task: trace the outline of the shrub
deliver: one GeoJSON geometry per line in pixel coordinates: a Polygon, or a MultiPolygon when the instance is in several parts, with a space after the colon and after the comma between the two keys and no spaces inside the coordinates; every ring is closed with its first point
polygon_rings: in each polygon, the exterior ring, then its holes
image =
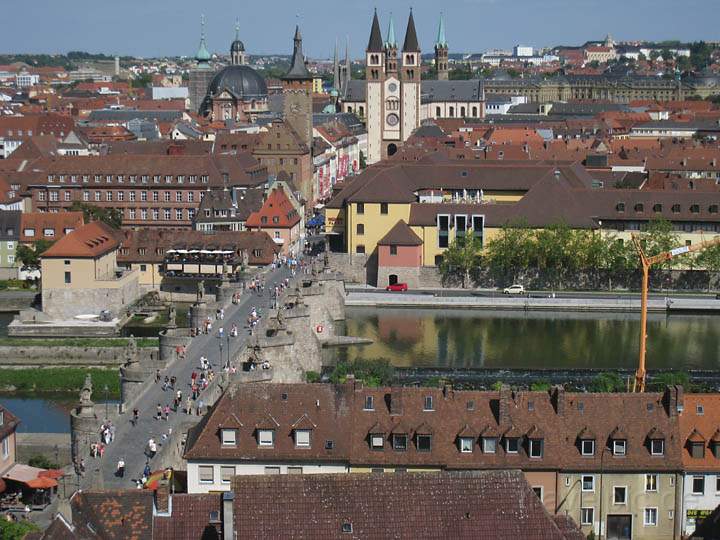
{"type": "Polygon", "coordinates": [[[28,465],[39,468],[46,469],[56,469],[60,468],[58,464],[49,460],[46,456],[42,455],[33,455],[28,461],[28,465]]]}
{"type": "Polygon", "coordinates": [[[590,386],[590,391],[595,392],[613,393],[614,392],[622,392],[626,390],[626,385],[622,378],[617,373],[607,372],[603,372],[596,376],[590,386]]]}
{"type": "Polygon", "coordinates": [[[305,375],[306,382],[311,383],[315,383],[320,382],[321,377],[320,373],[311,370],[306,372],[305,375]]]}

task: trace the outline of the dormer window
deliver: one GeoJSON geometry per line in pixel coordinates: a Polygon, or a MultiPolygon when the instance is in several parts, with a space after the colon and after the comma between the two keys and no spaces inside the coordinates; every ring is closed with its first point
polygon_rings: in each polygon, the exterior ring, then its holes
{"type": "Polygon", "coordinates": [[[373,411],[374,409],[374,400],[373,396],[366,396],[365,399],[364,406],[364,410],[369,411],[373,411]]]}
{"type": "Polygon", "coordinates": [[[376,450],[382,450],[384,447],[384,438],[383,434],[376,434],[370,434],[370,443],[371,449],[376,450]]]}
{"type": "Polygon", "coordinates": [[[581,442],[581,454],[584,456],[594,456],[595,450],[595,439],[582,439],[581,442]]]}
{"type": "Polygon", "coordinates": [[[664,455],[664,439],[652,439],[650,442],[651,455],[656,456],[660,456],[664,455]]]}
{"type": "Polygon", "coordinates": [[[497,451],[497,445],[498,439],[495,437],[482,437],[482,449],[483,453],[488,454],[495,454],[497,451]]]}
{"type": "Polygon", "coordinates": [[[258,429],[258,445],[261,447],[274,447],[274,430],[270,429],[258,429]]]}
{"type": "Polygon", "coordinates": [[[459,437],[459,449],[461,453],[472,453],[474,445],[474,439],[471,437],[459,437]]]}
{"type": "Polygon", "coordinates": [[[625,210],[625,203],[617,203],[616,206],[616,211],[619,212],[624,212],[625,210]]]}
{"type": "Polygon", "coordinates": [[[228,429],[226,428],[221,430],[221,440],[222,446],[237,446],[237,429],[228,429]]]}
{"type": "Polygon", "coordinates": [[[434,410],[433,403],[433,397],[431,396],[426,396],[424,399],[424,403],[423,410],[426,411],[432,411],[434,410]]]}
{"type": "Polygon", "coordinates": [[[294,429],[295,445],[298,448],[310,448],[311,444],[311,429],[294,429]]]}
{"type": "Polygon", "coordinates": [[[417,452],[430,452],[432,444],[432,436],[428,434],[422,435],[417,435],[416,439],[417,447],[417,452]]]}
{"type": "Polygon", "coordinates": [[[538,459],[543,457],[544,443],[544,439],[528,439],[528,449],[529,457],[538,459]]]}
{"type": "Polygon", "coordinates": [[[519,451],[519,437],[505,437],[505,449],[506,453],[511,454],[517,454],[519,451]]]}
{"type": "Polygon", "coordinates": [[[627,442],[625,439],[617,439],[613,441],[613,456],[626,456],[627,442]]]}
{"type": "Polygon", "coordinates": [[[407,450],[407,434],[393,434],[393,449],[397,451],[403,451],[407,450]]]}

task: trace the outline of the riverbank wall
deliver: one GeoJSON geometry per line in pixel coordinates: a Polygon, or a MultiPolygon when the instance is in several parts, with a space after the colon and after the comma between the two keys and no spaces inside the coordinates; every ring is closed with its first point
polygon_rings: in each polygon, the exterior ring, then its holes
{"type": "Polygon", "coordinates": [[[37,294],[36,291],[2,291],[0,294],[0,313],[7,312],[11,313],[30,308],[34,301],[37,294]]]}
{"type": "MultiPolygon", "coordinates": [[[[0,357],[3,361],[3,368],[16,369],[46,367],[118,367],[124,362],[125,347],[80,347],[58,346],[0,346],[0,357]]],[[[138,352],[140,359],[149,363],[156,363],[159,356],[158,348],[139,348],[138,352]]]]}
{"type": "Polygon", "coordinates": [[[41,456],[54,463],[57,462],[60,467],[64,467],[72,462],[70,448],[70,433],[16,433],[16,461],[27,464],[32,457],[41,456]]]}

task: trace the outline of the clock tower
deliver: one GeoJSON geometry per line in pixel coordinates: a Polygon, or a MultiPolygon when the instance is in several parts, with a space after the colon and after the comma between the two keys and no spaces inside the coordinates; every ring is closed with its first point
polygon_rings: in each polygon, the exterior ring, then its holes
{"type": "Polygon", "coordinates": [[[309,150],[312,146],[313,134],[312,109],[312,76],[307,69],[302,49],[302,39],[298,25],[296,26],[293,55],[290,68],[283,78],[284,114],[284,119],[293,129],[309,150]]]}

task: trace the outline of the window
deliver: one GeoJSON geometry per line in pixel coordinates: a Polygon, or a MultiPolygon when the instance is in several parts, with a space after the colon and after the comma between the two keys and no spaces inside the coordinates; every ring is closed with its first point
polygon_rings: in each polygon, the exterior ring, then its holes
{"type": "Polygon", "coordinates": [[[28,228],[24,229],[23,235],[27,237],[33,237],[35,236],[35,232],[34,228],[28,228]]]}
{"type": "Polygon", "coordinates": [[[593,456],[595,451],[595,439],[585,439],[581,441],[581,454],[584,456],[593,456]]]}
{"type": "Polygon", "coordinates": [[[433,400],[432,396],[427,396],[424,399],[423,411],[433,411],[434,409],[433,404],[433,400]]]}
{"type": "Polygon", "coordinates": [[[143,220],[147,220],[147,214],[148,216],[147,209],[142,208],[144,209],[141,209],[141,219],[143,220]]]}
{"type": "Polygon", "coordinates": [[[664,439],[653,439],[650,441],[651,451],[651,455],[658,456],[662,456],[664,453],[664,439]]]}
{"type": "Polygon", "coordinates": [[[353,528],[352,523],[344,522],[346,523],[342,523],[341,530],[341,532],[346,533],[351,533],[353,532],[353,528]]]}
{"type": "Polygon", "coordinates": [[[38,195],[38,200],[41,201],[45,201],[46,197],[46,196],[45,192],[39,192],[38,195]]]}
{"type": "Polygon", "coordinates": [[[175,212],[175,219],[178,220],[182,220],[183,218],[183,213],[182,209],[176,209],[175,212]]]}
{"type": "Polygon", "coordinates": [[[529,445],[529,456],[532,458],[543,458],[543,439],[529,439],[528,443],[529,445]]]}
{"type": "Polygon", "coordinates": [[[718,212],[718,206],[717,204],[713,204],[709,206],[709,213],[713,214],[717,214],[718,212]]]}
{"type": "Polygon", "coordinates": [[[613,440],[613,455],[618,456],[625,456],[626,452],[626,440],[623,439],[613,440]]]}
{"type": "Polygon", "coordinates": [[[704,458],[705,452],[705,446],[704,442],[692,442],[690,448],[690,453],[693,458],[700,459],[704,458]]]}
{"type": "Polygon", "coordinates": [[[171,213],[170,209],[165,209],[164,208],[163,213],[164,220],[170,220],[171,218],[171,213]]]}
{"type": "Polygon", "coordinates": [[[450,215],[438,215],[437,218],[438,240],[438,247],[443,248],[448,248],[449,242],[450,215]]]}
{"type": "Polygon", "coordinates": [[[295,430],[294,435],[295,433],[295,446],[302,448],[308,448],[312,445],[310,441],[311,431],[308,429],[301,429],[299,430],[295,430]]]}
{"type": "Polygon", "coordinates": [[[236,438],[237,434],[237,430],[233,429],[221,429],[222,443],[223,446],[235,446],[237,443],[236,438]]]}
{"type": "Polygon", "coordinates": [[[357,203],[357,214],[364,214],[364,203],[357,203]]]}
{"type": "Polygon", "coordinates": [[[657,203],[659,204],[653,204],[653,212],[657,213],[661,213],[662,211],[662,204],[657,203]]]}
{"type": "Polygon", "coordinates": [[[359,245],[357,246],[356,247],[356,253],[361,254],[365,254],[365,246],[363,245],[359,245]]]}
{"type": "Polygon", "coordinates": [[[49,199],[54,202],[58,201],[58,192],[56,191],[52,191],[51,190],[49,199]]]}
{"type": "MultiPolygon", "coordinates": [[[[716,478],[716,492],[719,492],[720,494],[720,476],[719,474],[716,478]]],[[[0,425],[2,425],[1,422],[0,425]]]]}
{"type": "Polygon", "coordinates": [[[274,445],[274,430],[258,430],[258,442],[259,446],[270,447],[274,445]]]}
{"type": "Polygon", "coordinates": [[[170,192],[166,192],[168,191],[164,192],[164,200],[165,202],[169,202],[171,198],[171,196],[170,192]]]}
{"type": "Polygon", "coordinates": [[[673,204],[671,208],[671,211],[674,213],[680,213],[681,208],[679,204],[673,204]]]}
{"type": "Polygon", "coordinates": [[[519,450],[519,439],[515,437],[509,437],[505,439],[505,449],[506,453],[513,454],[517,454],[519,450]]]}
{"type": "Polygon", "coordinates": [[[158,202],[159,200],[159,192],[155,191],[153,192],[152,193],[152,198],[153,202],[158,202]]]}
{"type": "Polygon", "coordinates": [[[704,495],[705,485],[705,476],[694,476],[692,479],[692,494],[697,495],[704,495]]]}
{"type": "Polygon", "coordinates": [[[82,200],[85,201],[89,201],[90,199],[90,194],[88,191],[84,191],[83,193],[82,200]]]}
{"type": "Polygon", "coordinates": [[[427,452],[431,451],[431,443],[432,439],[431,435],[417,435],[417,450],[421,452],[427,452]]]}
{"type": "Polygon", "coordinates": [[[644,205],[641,203],[637,203],[634,207],[634,211],[640,213],[644,211],[644,205]]]}
{"type": "Polygon", "coordinates": [[[581,481],[581,488],[583,492],[594,492],[595,488],[595,477],[592,475],[583,475],[581,481]]]}
{"type": "Polygon", "coordinates": [[[214,467],[211,465],[201,465],[198,467],[199,479],[199,483],[214,483],[214,467]]]}
{"type": "Polygon", "coordinates": [[[371,446],[371,448],[375,450],[379,450],[383,449],[384,445],[384,438],[382,434],[372,434],[370,438],[371,446]]]}
{"type": "Polygon", "coordinates": [[[356,233],[359,235],[364,235],[364,224],[357,224],[356,227],[356,233]]]}
{"type": "Polygon", "coordinates": [[[658,512],[657,508],[652,507],[650,508],[644,508],[644,526],[657,526],[657,512],[658,512]]]}
{"type": "Polygon", "coordinates": [[[397,255],[397,246],[393,245],[391,246],[390,247],[390,255],[397,255]]]}
{"type": "Polygon", "coordinates": [[[618,505],[622,505],[626,504],[627,500],[627,487],[623,486],[615,486],[613,489],[613,503],[618,505]]]}
{"type": "Polygon", "coordinates": [[[375,410],[374,409],[374,400],[373,396],[365,396],[364,410],[369,411],[375,410]]]}
{"type": "Polygon", "coordinates": [[[221,482],[224,484],[229,484],[233,476],[235,476],[235,466],[221,466],[220,470],[221,474],[221,482]]]}
{"type": "Polygon", "coordinates": [[[482,440],[482,447],[483,453],[489,454],[493,454],[497,452],[497,438],[491,437],[484,437],[482,440]]]}
{"type": "Polygon", "coordinates": [[[276,466],[266,466],[264,469],[264,474],[269,475],[279,475],[280,473],[280,467],[276,466]]]}
{"type": "Polygon", "coordinates": [[[692,204],[690,207],[690,212],[694,214],[695,214],[699,213],[700,209],[700,208],[698,204],[692,204]]]}
{"type": "Polygon", "coordinates": [[[71,272],[64,272],[64,280],[65,284],[71,284],[71,272]]]}
{"type": "Polygon", "coordinates": [[[619,212],[624,212],[625,210],[625,203],[617,203],[616,206],[616,211],[619,212]]]}
{"type": "Polygon", "coordinates": [[[380,206],[380,213],[386,215],[388,214],[388,203],[381,203],[380,206]]]}
{"type": "Polygon", "coordinates": [[[473,438],[469,437],[460,437],[460,453],[472,453],[473,451],[474,442],[473,438]]]}
{"type": "Polygon", "coordinates": [[[581,510],[581,525],[594,525],[594,507],[582,507],[581,510]]]}
{"type": "Polygon", "coordinates": [[[658,474],[645,474],[645,492],[653,492],[657,491],[658,474]]]}
{"type": "Polygon", "coordinates": [[[393,434],[393,449],[400,451],[405,451],[407,448],[407,434],[393,434]]]}
{"type": "Polygon", "coordinates": [[[303,467],[299,466],[288,466],[287,470],[287,474],[302,474],[303,472],[303,467]]]}

